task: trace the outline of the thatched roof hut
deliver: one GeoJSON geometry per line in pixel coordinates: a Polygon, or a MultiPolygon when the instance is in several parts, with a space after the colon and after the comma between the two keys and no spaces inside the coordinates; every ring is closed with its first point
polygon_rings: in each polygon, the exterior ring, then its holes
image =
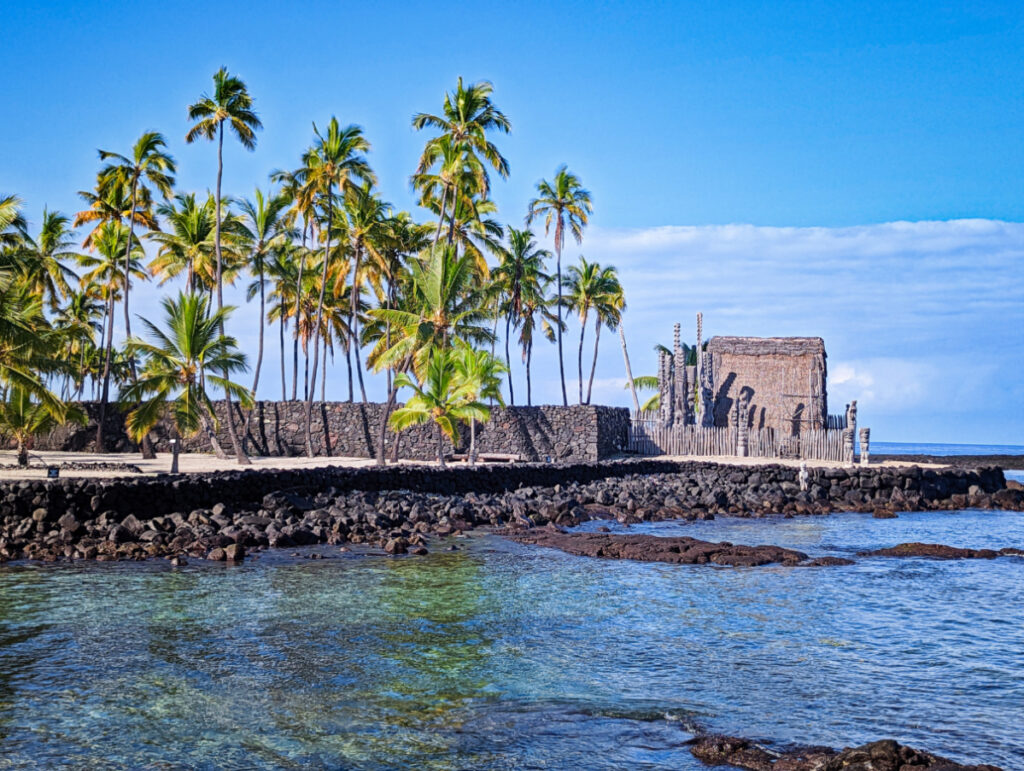
{"type": "Polygon", "coordinates": [[[712,337],[707,346],[714,389],[714,426],[735,426],[737,400],[746,399],[749,405],[748,424],[753,428],[775,428],[793,436],[807,429],[824,427],[827,419],[826,356],[823,338],[814,337],[762,338],[750,337],[712,337]]]}

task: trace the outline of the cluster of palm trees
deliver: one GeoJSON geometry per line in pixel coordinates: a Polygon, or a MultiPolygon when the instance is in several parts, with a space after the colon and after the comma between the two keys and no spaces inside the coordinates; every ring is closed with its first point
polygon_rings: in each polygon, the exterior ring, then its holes
{"type": "Polygon", "coordinates": [[[248,463],[245,438],[263,368],[265,335],[278,327],[281,399],[304,400],[306,451],[312,456],[311,422],[317,385],[324,400],[328,365],[343,357],[350,400],[366,399],[366,379],[371,371],[385,376],[389,403],[380,427],[379,460],[383,462],[386,430],[432,421],[439,435],[457,441],[459,425],[488,420],[490,403],[504,404],[502,376],[507,374],[508,402],[515,405],[512,370],[515,337],[525,366],[526,404],[532,404],[531,363],[537,334],[558,345],[562,402],[568,404],[562,349],[569,315],[579,318],[578,399],[582,405],[591,399],[601,327],[620,328],[625,302],[615,269],[581,259],[563,273],[562,258],[567,232],[580,244],[592,210],[591,195],[564,165],[538,186],[521,228],[500,224],[491,196],[491,173],[507,178],[510,166],[492,139],[510,130],[510,120],[493,104],[491,83],[455,84],[438,114],[415,114],[413,128],[431,132],[411,180],[421,207],[434,216],[421,224],[383,199],[367,157],[371,145],[359,127],[331,120],[313,128],[313,141],[295,169],[272,172],[269,190],[256,189],[250,199],[222,194],[224,137],[254,150],[261,124],[245,82],[221,68],[213,77],[213,89],[188,107],[187,143],[203,139],[217,143],[217,172],[212,194],[175,191],[176,165],[160,132],[145,132],[126,154],[100,151],[101,166],[94,189],[79,193],[86,206],[72,218],[45,210],[38,235],[31,235],[18,198],[0,196],[0,386],[5,402],[0,429],[33,408],[36,426],[82,416],[68,404],[89,398],[99,401],[95,446],[102,451],[115,390],[130,432],[150,455],[149,432],[168,413],[183,436],[205,430],[220,456],[212,394],[227,400],[226,422],[235,458],[248,463]],[[251,385],[237,382],[250,363],[227,332],[233,308],[224,304],[224,285],[240,282],[259,305],[260,327],[251,385]],[[141,320],[146,339],[132,335],[131,288],[150,279],[182,287],[164,300],[162,321],[141,320]],[[584,391],[584,338],[593,318],[594,347],[584,391]],[[539,246],[530,226],[537,221],[553,239],[554,255],[539,246]],[[115,346],[114,331],[120,314],[126,339],[115,346]],[[495,353],[500,326],[504,334],[504,362],[495,353]],[[403,407],[395,409],[402,388],[413,394],[403,407]]]}

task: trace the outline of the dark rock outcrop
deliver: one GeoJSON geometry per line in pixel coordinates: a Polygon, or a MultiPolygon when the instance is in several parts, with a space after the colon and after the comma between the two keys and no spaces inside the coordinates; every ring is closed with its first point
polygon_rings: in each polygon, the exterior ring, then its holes
{"type": "Polygon", "coordinates": [[[699,565],[758,566],[770,564],[797,565],[809,558],[802,552],[771,545],[749,546],[731,544],[727,542],[714,543],[687,537],[662,537],[647,535],[621,535],[601,533],[569,533],[548,527],[524,531],[506,531],[504,535],[517,542],[553,548],[580,556],[699,565]]]}
{"type": "Polygon", "coordinates": [[[870,551],[858,552],[858,556],[875,557],[925,557],[939,559],[992,559],[1002,556],[1024,554],[1024,550],[1009,547],[998,550],[961,548],[945,545],[914,542],[898,544],[897,546],[870,551]]]}
{"type": "Polygon", "coordinates": [[[998,767],[990,765],[963,765],[930,753],[917,750],[892,740],[881,740],[857,747],[838,750],[826,747],[810,747],[791,749],[784,752],[770,752],[764,747],[748,739],[717,735],[697,737],[690,742],[692,754],[706,764],[714,766],[729,766],[750,771],[1002,771],[998,767]]]}

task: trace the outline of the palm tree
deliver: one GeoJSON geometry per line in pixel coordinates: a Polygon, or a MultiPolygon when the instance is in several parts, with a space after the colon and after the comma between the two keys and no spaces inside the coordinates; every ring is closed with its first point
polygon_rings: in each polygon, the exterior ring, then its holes
{"type": "Polygon", "coordinates": [[[617,325],[624,305],[623,293],[617,277],[616,269],[612,266],[602,268],[598,263],[589,263],[581,256],[579,266],[570,266],[566,304],[578,314],[581,326],[578,354],[579,404],[589,404],[596,367],[600,333],[602,324],[612,329],[617,325]],[[596,313],[594,354],[585,401],[583,395],[583,346],[586,327],[591,310],[596,313]]]}
{"type": "Polygon", "coordinates": [[[246,200],[238,204],[241,211],[240,231],[250,246],[249,269],[256,277],[256,282],[250,289],[250,297],[258,291],[260,302],[260,320],[257,357],[252,388],[253,395],[257,393],[264,349],[264,323],[266,312],[266,288],[265,276],[268,264],[274,254],[296,234],[289,221],[288,211],[291,201],[287,194],[273,193],[266,197],[257,187],[254,201],[246,200]]]}
{"type": "Polygon", "coordinates": [[[535,293],[542,295],[540,284],[549,278],[544,271],[544,260],[550,257],[550,253],[538,248],[529,229],[518,230],[509,226],[508,231],[508,248],[502,250],[500,263],[491,273],[492,281],[502,297],[500,308],[505,317],[505,355],[511,405],[515,403],[509,348],[512,330],[518,328],[523,317],[524,304],[535,293]]]}
{"type": "Polygon", "coordinates": [[[135,212],[133,217],[130,195],[126,186],[115,178],[103,178],[102,173],[97,176],[97,183],[94,191],[79,191],[78,196],[87,204],[87,208],[76,213],[71,227],[77,228],[90,224],[94,227],[86,236],[82,244],[84,248],[91,249],[93,239],[103,225],[110,222],[121,223],[130,218],[140,227],[150,230],[157,230],[158,224],[154,216],[151,195],[148,187],[143,186],[137,189],[135,212]]]}
{"type": "MultiPolygon", "coordinates": [[[[435,348],[446,349],[457,339],[478,343],[489,343],[494,337],[484,324],[488,318],[472,259],[465,255],[459,256],[454,246],[440,244],[430,249],[422,258],[411,261],[407,290],[391,307],[370,310],[369,316],[389,325],[389,336],[380,338],[368,357],[368,364],[376,371],[386,368],[402,373],[411,367],[421,382],[425,377],[431,351],[435,348]]],[[[378,463],[383,465],[383,450],[388,418],[395,402],[398,387],[397,380],[390,392],[380,430],[380,441],[378,445],[378,463]]]]}
{"type": "MultiPolygon", "coordinates": [[[[495,400],[500,406],[505,407],[501,392],[501,374],[507,371],[506,365],[484,350],[478,350],[463,341],[457,341],[455,351],[455,368],[461,385],[466,389],[465,398],[473,402],[481,403],[485,400],[495,400]]],[[[469,460],[471,465],[475,465],[476,455],[475,426],[478,418],[474,415],[470,415],[470,443],[469,460]]]]}
{"type": "MultiPolygon", "coordinates": [[[[188,107],[188,119],[195,122],[186,135],[186,142],[191,143],[200,138],[218,142],[218,166],[215,197],[216,220],[215,239],[217,310],[223,309],[221,234],[221,189],[223,169],[223,144],[225,124],[229,127],[246,149],[254,151],[256,142],[255,132],[263,126],[253,108],[253,100],[241,78],[229,75],[226,68],[222,67],[213,75],[214,91],[212,96],[204,94],[199,101],[188,107]]],[[[235,427],[231,406],[231,392],[225,389],[228,429],[238,463],[249,464],[249,460],[242,447],[235,427]]],[[[227,383],[228,372],[224,372],[223,379],[227,383]]]]}
{"type": "Polygon", "coordinates": [[[201,429],[205,432],[218,458],[227,458],[216,437],[216,415],[205,385],[210,383],[232,394],[244,408],[252,407],[252,395],[244,386],[213,373],[240,373],[247,370],[245,355],[239,351],[235,339],[220,332],[232,307],[223,307],[211,312],[208,296],[192,293],[179,293],[177,297],[163,299],[165,331],[146,319],[141,319],[152,339],[151,343],[135,337],[129,340],[128,350],[145,358],[139,379],[131,384],[121,395],[122,402],[137,405],[126,416],[126,429],[136,441],[149,433],[166,411],[170,411],[179,434],[183,437],[192,436],[201,429]]]}
{"type": "Polygon", "coordinates": [[[0,250],[20,245],[25,235],[26,223],[21,212],[22,202],[20,198],[14,195],[0,194],[0,250]]]}
{"type": "Polygon", "coordinates": [[[556,254],[556,306],[558,319],[557,330],[558,350],[563,406],[568,406],[565,382],[562,340],[561,310],[563,293],[562,286],[561,255],[565,239],[565,230],[567,226],[578,244],[582,242],[582,234],[592,210],[590,193],[583,188],[579,178],[563,164],[556,171],[553,183],[543,180],[537,184],[538,197],[530,201],[526,224],[530,224],[535,217],[545,216],[545,235],[554,227],[554,242],[556,254]]]}
{"type": "Polygon", "coordinates": [[[344,204],[347,220],[347,227],[354,263],[352,275],[348,328],[353,333],[352,344],[363,403],[367,402],[360,359],[360,347],[358,343],[357,306],[359,301],[365,270],[363,260],[364,255],[370,257],[373,264],[380,266],[385,262],[381,249],[387,234],[389,205],[373,192],[371,183],[365,180],[361,186],[350,185],[345,191],[344,204]]]}
{"type": "Polygon", "coordinates": [[[84,387],[87,368],[87,360],[90,350],[95,350],[95,340],[97,333],[102,333],[103,325],[99,322],[104,313],[104,304],[100,301],[101,289],[94,283],[90,283],[78,290],[71,290],[66,303],[59,309],[54,318],[54,326],[65,331],[68,345],[67,353],[74,368],[66,381],[63,398],[70,398],[84,387]],[[71,390],[70,383],[75,382],[75,388],[71,390]]]}
{"type": "MultiPolygon", "coordinates": [[[[486,80],[464,87],[460,76],[454,92],[445,94],[441,115],[419,113],[413,117],[412,125],[417,131],[429,127],[441,131],[440,135],[428,140],[416,171],[417,175],[425,174],[437,163],[443,169],[439,176],[443,178],[448,174],[448,181],[441,185],[442,193],[439,209],[439,235],[447,206],[456,195],[452,187],[451,172],[459,166],[459,161],[452,162],[452,158],[461,156],[465,165],[471,168],[481,183],[478,192],[485,198],[488,193],[488,186],[480,155],[505,179],[509,172],[508,162],[487,137],[487,132],[493,130],[507,133],[512,129],[509,120],[492,102],[493,85],[486,80]]],[[[449,244],[453,236],[449,230],[449,244]]]]}
{"type": "MultiPolygon", "coordinates": [[[[313,366],[312,381],[316,381],[319,347],[319,333],[330,262],[331,235],[335,207],[334,202],[334,190],[345,190],[353,184],[353,179],[375,182],[375,178],[363,154],[370,149],[370,145],[364,136],[360,127],[353,125],[341,128],[336,118],[332,116],[325,134],[321,134],[314,123],[315,144],[304,156],[304,165],[296,174],[302,186],[322,197],[323,207],[327,214],[324,253],[316,318],[314,325],[313,366]]],[[[311,388],[306,399],[306,441],[307,453],[311,458],[313,454],[311,430],[313,392],[311,388]]]]}
{"type": "Polygon", "coordinates": [[[40,295],[51,310],[56,310],[60,299],[71,294],[70,282],[78,279],[72,269],[65,264],[66,260],[79,258],[79,254],[73,250],[73,232],[69,227],[69,218],[59,212],[44,210],[40,233],[34,238],[25,235],[23,246],[19,250],[19,264],[21,279],[31,291],[40,295]]]}
{"type": "Polygon", "coordinates": [[[556,298],[548,296],[548,289],[552,281],[550,276],[539,277],[534,287],[528,292],[524,292],[522,311],[519,322],[520,326],[519,342],[522,349],[522,356],[525,366],[527,393],[527,405],[532,407],[532,391],[531,368],[534,337],[539,323],[541,332],[546,340],[551,343],[556,343],[555,325],[560,325],[564,330],[565,324],[559,320],[551,309],[556,303],[556,298]]]}
{"type": "Polygon", "coordinates": [[[80,278],[83,285],[94,283],[104,287],[107,304],[104,322],[106,329],[103,359],[102,381],[96,440],[96,452],[105,452],[103,425],[105,421],[112,371],[113,347],[114,310],[118,298],[124,294],[126,276],[132,276],[145,281],[149,275],[139,263],[143,253],[137,237],[129,241],[129,229],[118,221],[107,221],[99,226],[91,235],[91,244],[96,256],[85,255],[80,258],[81,264],[89,270],[80,278]],[[121,258],[128,253],[128,263],[122,267],[121,258]]]}
{"type": "Polygon", "coordinates": [[[35,401],[30,390],[20,385],[14,385],[9,389],[6,399],[0,403],[0,432],[6,439],[15,441],[17,452],[17,462],[20,467],[27,467],[29,463],[28,450],[33,437],[46,433],[59,425],[71,422],[84,423],[85,415],[79,408],[60,403],[57,409],[47,402],[35,401]]]}
{"type": "Polygon", "coordinates": [[[395,410],[390,419],[390,425],[397,433],[411,426],[434,422],[437,440],[437,458],[440,465],[445,466],[443,439],[447,436],[454,445],[459,441],[458,423],[471,420],[488,420],[490,412],[486,406],[472,397],[474,384],[461,378],[457,369],[455,352],[450,349],[433,348],[428,355],[422,385],[407,373],[401,372],[396,375],[395,382],[396,388],[409,387],[414,393],[405,405],[395,410]]]}
{"type": "MultiPolygon", "coordinates": [[[[100,160],[111,161],[98,175],[105,185],[113,185],[129,191],[130,201],[128,220],[129,231],[124,259],[126,267],[130,258],[131,243],[134,239],[135,216],[138,206],[141,189],[152,185],[166,199],[170,197],[176,168],[173,158],[164,150],[166,143],[162,135],[154,130],[142,134],[133,147],[131,157],[108,151],[99,150],[100,160]]],[[[124,286],[124,314],[127,337],[131,336],[129,305],[130,277],[126,275],[124,286]]],[[[141,195],[148,201],[150,195],[148,190],[141,195]]],[[[134,362],[129,358],[134,377],[134,362]]]]}

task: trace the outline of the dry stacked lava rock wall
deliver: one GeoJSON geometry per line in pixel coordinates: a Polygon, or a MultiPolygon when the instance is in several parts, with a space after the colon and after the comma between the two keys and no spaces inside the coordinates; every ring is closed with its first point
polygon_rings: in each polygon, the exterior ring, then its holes
{"type": "MultiPolygon", "coordinates": [[[[490,422],[476,427],[478,452],[517,456],[520,460],[573,462],[602,460],[623,451],[627,443],[629,416],[626,408],[587,405],[564,407],[550,406],[493,408],[490,422]]],[[[384,405],[377,403],[315,402],[312,441],[316,455],[375,457],[384,405]]],[[[267,402],[258,402],[254,408],[248,431],[250,451],[263,455],[286,456],[305,455],[305,404],[301,402],[267,402]]],[[[83,405],[91,419],[86,427],[63,426],[35,443],[35,449],[80,451],[92,449],[98,408],[93,402],[83,405]]],[[[423,460],[436,458],[437,440],[432,426],[416,426],[402,433],[398,439],[400,458],[423,460]]],[[[108,449],[116,452],[136,449],[124,432],[123,417],[111,409],[106,428],[108,449]]],[[[207,436],[201,434],[184,441],[185,452],[210,452],[207,436]]],[[[223,401],[214,405],[222,421],[218,437],[224,448],[230,448],[223,401]]],[[[470,430],[462,426],[459,446],[455,448],[445,439],[445,452],[467,450],[470,430]]],[[[169,425],[163,424],[154,429],[158,449],[166,449],[169,425]]],[[[390,431],[386,436],[386,451],[390,453],[396,438],[390,431]]],[[[236,411],[236,424],[245,424],[244,413],[236,411]]]]}

